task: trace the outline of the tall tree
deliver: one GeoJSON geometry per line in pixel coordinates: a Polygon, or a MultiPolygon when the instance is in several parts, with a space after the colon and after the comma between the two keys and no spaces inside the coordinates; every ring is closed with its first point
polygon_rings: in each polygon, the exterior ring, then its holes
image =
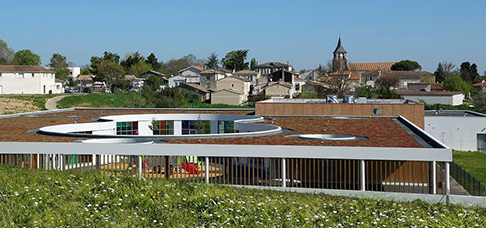
{"type": "Polygon", "coordinates": [[[126,55],[124,59],[120,62],[120,65],[124,67],[127,71],[134,65],[140,62],[145,61],[145,58],[138,52],[134,52],[136,53],[131,53],[126,55]]]}
{"type": "Polygon", "coordinates": [[[67,68],[68,66],[66,57],[58,53],[54,53],[51,58],[50,61],[49,67],[51,67],[56,73],[56,78],[67,81],[69,76],[69,71],[67,68]]]}
{"type": "MultiPolygon", "coordinates": [[[[106,86],[111,89],[115,82],[119,80],[124,74],[124,70],[123,67],[116,63],[112,61],[104,60],[98,66],[98,73],[96,76],[96,80],[102,81],[105,82],[106,86]]],[[[114,93],[117,90],[113,90],[114,93]]]]}
{"type": "Polygon", "coordinates": [[[238,50],[232,51],[226,54],[226,55],[221,61],[222,64],[224,68],[237,71],[248,69],[249,69],[249,63],[245,62],[247,57],[248,51],[250,50],[247,49],[243,50],[238,50]]]}
{"type": "Polygon", "coordinates": [[[206,64],[205,64],[208,69],[215,69],[219,68],[218,59],[218,57],[216,53],[214,52],[212,53],[208,56],[206,64]]]}
{"type": "Polygon", "coordinates": [[[466,61],[467,62],[463,62],[460,67],[460,75],[463,81],[464,81],[470,84],[472,83],[479,82],[480,80],[480,76],[477,70],[477,66],[474,62],[472,65],[468,62],[466,61]]]}
{"type": "Polygon", "coordinates": [[[398,62],[393,65],[392,64],[391,70],[398,71],[412,71],[421,70],[422,68],[420,64],[418,62],[409,60],[403,60],[399,62],[398,62]]]}
{"type": "Polygon", "coordinates": [[[468,95],[470,93],[471,89],[471,85],[460,78],[462,77],[456,76],[449,76],[451,77],[447,77],[443,83],[443,88],[448,91],[461,91],[466,95],[468,95]]]}
{"type": "Polygon", "coordinates": [[[130,68],[128,72],[130,74],[137,75],[137,76],[145,72],[149,71],[153,69],[152,66],[144,61],[140,61],[140,62],[133,64],[130,68]]]}
{"type": "Polygon", "coordinates": [[[436,83],[441,83],[445,80],[446,76],[446,72],[445,72],[443,67],[442,64],[443,63],[439,63],[437,68],[435,72],[434,72],[436,83]]]}
{"type": "Polygon", "coordinates": [[[161,64],[159,63],[157,58],[154,53],[151,53],[147,58],[146,62],[152,66],[152,69],[157,71],[160,70],[161,66],[161,64]]]}
{"type": "Polygon", "coordinates": [[[1,39],[0,40],[0,65],[3,65],[12,64],[12,61],[13,63],[15,57],[15,53],[13,49],[9,47],[5,41],[1,39]]]}
{"type": "Polygon", "coordinates": [[[103,53],[103,57],[92,56],[90,60],[90,71],[92,74],[97,75],[99,71],[99,69],[98,69],[100,65],[103,61],[109,61],[119,64],[120,56],[117,54],[106,51],[103,53]]]}
{"type": "Polygon", "coordinates": [[[167,75],[177,75],[179,71],[191,65],[190,64],[186,59],[180,58],[182,59],[172,59],[165,63],[164,66],[164,73],[167,75]]]}
{"type": "Polygon", "coordinates": [[[480,82],[480,76],[477,69],[477,66],[474,62],[471,66],[471,70],[470,72],[472,80],[472,83],[480,82]]]}
{"type": "Polygon", "coordinates": [[[205,65],[205,61],[201,59],[198,59],[195,55],[191,54],[189,54],[181,58],[184,59],[191,65],[196,66],[203,66],[205,65]]]}
{"type": "Polygon", "coordinates": [[[257,62],[255,58],[252,58],[250,62],[250,68],[251,70],[255,70],[255,66],[257,65],[257,62]]]}
{"type": "Polygon", "coordinates": [[[15,53],[15,60],[14,60],[16,64],[21,65],[39,66],[41,65],[41,61],[40,56],[34,53],[30,50],[28,49],[24,49],[26,50],[21,50],[15,53]]]}

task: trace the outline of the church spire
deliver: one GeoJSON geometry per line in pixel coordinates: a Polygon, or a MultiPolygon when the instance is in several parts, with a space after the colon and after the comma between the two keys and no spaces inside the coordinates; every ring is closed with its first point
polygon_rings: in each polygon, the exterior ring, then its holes
{"type": "Polygon", "coordinates": [[[334,52],[334,54],[339,53],[347,53],[343,46],[342,45],[341,36],[340,34],[337,46],[334,52]]]}

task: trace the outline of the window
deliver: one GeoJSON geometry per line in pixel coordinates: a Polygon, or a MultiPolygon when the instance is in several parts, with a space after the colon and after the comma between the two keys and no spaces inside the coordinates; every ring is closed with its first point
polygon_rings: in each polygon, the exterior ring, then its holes
{"type": "Polygon", "coordinates": [[[232,121],[218,121],[218,132],[219,134],[224,133],[233,133],[235,132],[234,127],[234,122],[232,121]]]}
{"type": "Polygon", "coordinates": [[[382,114],[382,109],[380,108],[374,108],[373,111],[373,115],[382,115],[383,113],[382,114]]]}
{"type": "Polygon", "coordinates": [[[31,76],[34,77],[34,73],[33,72],[31,76]]]}
{"type": "Polygon", "coordinates": [[[486,143],[486,138],[484,134],[477,134],[477,145],[478,151],[486,151],[485,145],[486,143]]]}
{"type": "Polygon", "coordinates": [[[138,122],[117,122],[116,135],[137,135],[139,134],[138,129],[138,122]]]}
{"type": "Polygon", "coordinates": [[[295,90],[298,91],[300,91],[300,84],[297,83],[295,86],[295,90]]]}
{"type": "Polygon", "coordinates": [[[0,77],[2,77],[2,73],[0,73],[0,77]]]}
{"type": "Polygon", "coordinates": [[[24,78],[24,74],[22,73],[18,73],[17,76],[18,79],[23,79],[24,78]]]}
{"type": "Polygon", "coordinates": [[[232,84],[232,87],[234,87],[234,84],[232,84]]]}
{"type": "Polygon", "coordinates": [[[174,121],[155,121],[152,123],[156,125],[152,127],[153,133],[153,135],[174,135],[174,121]]]}
{"type": "Polygon", "coordinates": [[[193,121],[182,121],[182,135],[202,134],[209,134],[211,133],[210,126],[210,121],[195,120],[193,121]]]}

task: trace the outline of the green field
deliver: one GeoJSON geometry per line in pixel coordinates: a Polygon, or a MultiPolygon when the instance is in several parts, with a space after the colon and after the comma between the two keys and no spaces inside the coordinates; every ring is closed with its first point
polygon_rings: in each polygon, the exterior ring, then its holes
{"type": "Polygon", "coordinates": [[[453,161],[459,165],[467,172],[472,175],[476,179],[484,184],[486,184],[486,155],[485,153],[477,152],[467,152],[453,151],[453,161]]]}
{"type": "Polygon", "coordinates": [[[369,227],[486,227],[486,209],[457,206],[433,205],[419,201],[409,203],[379,200],[339,197],[320,194],[305,194],[263,190],[257,190],[192,183],[157,180],[149,180],[143,181],[129,176],[110,176],[97,173],[78,173],[22,169],[14,167],[0,166],[0,223],[2,227],[78,227],[85,226],[108,227],[147,227],[151,226],[172,227],[296,227],[348,227],[352,226],[369,227]]]}
{"type": "Polygon", "coordinates": [[[127,103],[132,100],[137,99],[135,98],[141,95],[137,93],[91,93],[89,94],[81,95],[65,97],[57,103],[57,108],[85,107],[127,107],[127,103]]]}

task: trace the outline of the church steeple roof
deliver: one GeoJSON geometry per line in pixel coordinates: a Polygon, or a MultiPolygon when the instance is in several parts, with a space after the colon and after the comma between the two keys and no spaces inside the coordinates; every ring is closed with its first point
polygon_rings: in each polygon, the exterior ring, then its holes
{"type": "Polygon", "coordinates": [[[342,47],[341,37],[340,35],[337,46],[334,52],[335,53],[347,53],[343,46],[342,47]]]}

